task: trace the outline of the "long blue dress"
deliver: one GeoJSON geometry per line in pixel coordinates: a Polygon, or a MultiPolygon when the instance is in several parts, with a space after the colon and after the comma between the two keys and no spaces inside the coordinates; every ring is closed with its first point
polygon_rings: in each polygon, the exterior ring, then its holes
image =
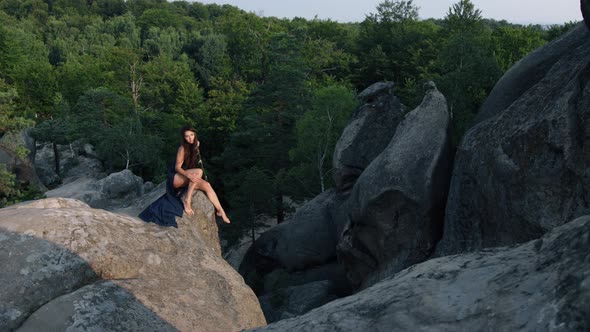
{"type": "Polygon", "coordinates": [[[181,200],[182,194],[186,191],[186,187],[182,187],[177,189],[174,188],[173,184],[175,172],[174,165],[173,165],[167,170],[166,187],[166,193],[151,204],[143,211],[138,215],[141,219],[147,222],[152,222],[163,226],[174,227],[178,227],[175,217],[183,215],[184,207],[181,200]]]}

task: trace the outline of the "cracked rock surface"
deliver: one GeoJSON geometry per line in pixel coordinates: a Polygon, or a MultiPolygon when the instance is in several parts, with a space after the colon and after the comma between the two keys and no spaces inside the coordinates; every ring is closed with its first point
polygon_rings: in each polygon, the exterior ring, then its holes
{"type": "Polygon", "coordinates": [[[101,330],[132,330],[233,331],[264,325],[265,320],[255,295],[244,283],[240,275],[221,258],[212,206],[201,192],[194,200],[196,216],[177,218],[179,228],[167,228],[144,222],[138,219],[92,208],[76,199],[51,198],[13,206],[0,210],[0,317],[0,330],[15,330],[30,331],[51,329],[80,331],[101,330]]]}

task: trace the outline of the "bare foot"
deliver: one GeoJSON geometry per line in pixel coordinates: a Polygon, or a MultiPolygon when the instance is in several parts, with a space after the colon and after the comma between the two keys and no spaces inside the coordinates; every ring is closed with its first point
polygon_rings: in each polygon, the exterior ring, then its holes
{"type": "Polygon", "coordinates": [[[192,211],[191,203],[186,200],[183,199],[184,211],[188,216],[192,216],[194,213],[193,209],[192,211]]]}
{"type": "Polygon", "coordinates": [[[224,211],[220,212],[216,212],[216,215],[220,217],[221,217],[224,222],[229,224],[231,222],[229,218],[227,216],[224,211]]]}

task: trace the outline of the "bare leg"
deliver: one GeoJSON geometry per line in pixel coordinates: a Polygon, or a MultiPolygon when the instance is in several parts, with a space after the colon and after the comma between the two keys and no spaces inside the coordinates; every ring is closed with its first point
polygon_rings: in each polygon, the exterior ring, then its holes
{"type": "Polygon", "coordinates": [[[225,223],[230,223],[230,219],[227,216],[221,205],[215,192],[209,182],[202,180],[204,181],[198,181],[197,188],[200,190],[204,191],[207,196],[214,206],[216,210],[216,214],[220,217],[222,218],[225,223]]]}
{"type": "Polygon", "coordinates": [[[197,182],[189,182],[189,184],[183,200],[184,210],[185,211],[187,215],[191,216],[195,213],[192,209],[192,202],[191,202],[194,191],[197,186],[197,182]]]}
{"type": "MultiPolygon", "coordinates": [[[[188,178],[183,175],[176,173],[173,180],[173,186],[176,188],[187,186],[187,191],[183,200],[182,200],[184,208],[185,213],[191,217],[194,213],[191,202],[192,196],[197,185],[195,182],[191,182],[188,178]]],[[[190,169],[185,171],[188,173],[197,175],[200,180],[202,173],[202,169],[190,169]]]]}

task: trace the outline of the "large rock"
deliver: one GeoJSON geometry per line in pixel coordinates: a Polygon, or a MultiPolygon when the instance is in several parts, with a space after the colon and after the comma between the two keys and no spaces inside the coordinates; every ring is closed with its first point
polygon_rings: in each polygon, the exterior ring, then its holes
{"type": "Polygon", "coordinates": [[[553,41],[542,47],[534,51],[520,60],[505,73],[496,84],[488,97],[478,112],[476,118],[476,122],[480,122],[496,115],[510,106],[528,90],[542,81],[554,65],[563,57],[567,55],[574,49],[585,43],[588,38],[587,31],[588,30],[580,27],[562,37],[553,41]]]}
{"type": "Polygon", "coordinates": [[[328,190],[300,207],[290,219],[286,222],[279,224],[261,235],[254,248],[255,254],[275,261],[281,266],[289,270],[300,270],[312,266],[323,264],[336,257],[336,246],[339,240],[339,235],[344,226],[341,220],[332,220],[329,211],[340,208],[341,201],[335,200],[339,194],[332,190],[328,190]]]}
{"type": "Polygon", "coordinates": [[[135,175],[129,170],[124,170],[119,172],[113,173],[106,177],[98,180],[91,177],[79,177],[55,189],[46,192],[46,197],[55,197],[74,198],[82,201],[95,208],[102,208],[110,210],[120,209],[130,206],[133,202],[144,194],[144,187],[143,180],[139,177],[135,175]]]}
{"type": "Polygon", "coordinates": [[[17,133],[5,133],[0,139],[0,164],[4,164],[7,170],[15,174],[18,181],[22,183],[30,185],[40,191],[44,191],[47,190],[45,186],[40,179],[35,169],[33,162],[35,154],[35,146],[33,140],[30,136],[30,128],[17,133]],[[18,157],[15,151],[23,148],[29,151],[27,158],[22,159],[18,157]]]}
{"type": "Polygon", "coordinates": [[[358,97],[363,103],[354,113],[351,121],[344,130],[335,147],[333,158],[333,176],[338,190],[346,190],[350,188],[363,171],[371,162],[388,144],[404,114],[405,108],[393,93],[393,82],[380,82],[372,85],[360,93],[358,97]]]}
{"type": "Polygon", "coordinates": [[[483,120],[467,132],[458,148],[445,216],[444,236],[437,248],[438,255],[452,254],[491,246],[508,245],[538,238],[548,231],[578,216],[590,213],[590,69],[590,31],[581,25],[561,39],[545,46],[523,59],[501,79],[489,98],[487,113],[483,120]],[[529,89],[515,91],[511,90],[526,81],[529,89]],[[496,102],[499,96],[512,96],[505,102],[496,102]]]}
{"type": "Polygon", "coordinates": [[[261,297],[259,297],[259,301],[266,318],[269,323],[284,319],[302,315],[311,310],[336,299],[339,297],[331,292],[332,284],[329,280],[323,280],[302,285],[289,287],[277,290],[261,297]]]}
{"type": "Polygon", "coordinates": [[[104,171],[102,164],[97,158],[94,148],[90,145],[77,141],[68,145],[55,145],[60,158],[59,176],[55,169],[55,153],[52,144],[45,144],[39,147],[35,156],[35,166],[41,180],[47,187],[54,187],[58,185],[62,182],[67,183],[82,177],[89,178],[100,178],[104,171]]]}
{"type": "Polygon", "coordinates": [[[435,87],[433,82],[426,84],[427,91],[421,105],[407,115],[398,128],[390,143],[385,149],[367,168],[355,184],[348,202],[349,223],[338,246],[338,257],[347,270],[349,278],[354,285],[360,285],[363,281],[365,286],[381,279],[383,275],[390,275],[404,268],[424,260],[430,255],[441,236],[445,201],[450,177],[452,158],[450,146],[449,131],[450,119],[445,98],[435,87]]]}
{"type": "Polygon", "coordinates": [[[590,331],[590,257],[587,252],[590,247],[590,217],[586,216],[560,227],[541,239],[530,242],[515,248],[501,248],[473,253],[434,259],[407,269],[377,284],[354,295],[331,302],[300,317],[285,320],[251,331],[486,331],[590,331]]]}
{"type": "Polygon", "coordinates": [[[267,294],[277,290],[284,289],[294,286],[298,286],[315,282],[326,280],[331,283],[331,292],[341,297],[348,295],[352,292],[349,282],[346,278],[344,268],[335,261],[321,265],[298,271],[288,271],[284,269],[276,269],[265,275],[262,281],[261,289],[260,293],[267,294]]]}
{"type": "Polygon", "coordinates": [[[177,218],[178,228],[165,228],[130,217],[93,209],[79,201],[60,198],[47,199],[0,209],[0,263],[2,270],[0,277],[0,330],[11,330],[20,326],[24,330],[141,330],[234,331],[266,324],[255,295],[244,283],[242,278],[221,258],[213,207],[202,192],[197,192],[193,206],[196,213],[193,217],[177,218]]]}

